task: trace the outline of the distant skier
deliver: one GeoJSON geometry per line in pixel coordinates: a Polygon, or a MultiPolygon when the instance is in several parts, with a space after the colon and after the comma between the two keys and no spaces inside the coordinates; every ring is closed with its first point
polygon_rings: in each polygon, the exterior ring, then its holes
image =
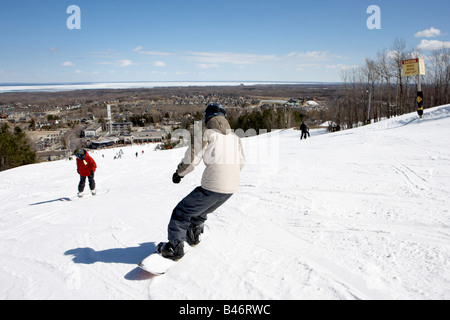
{"type": "Polygon", "coordinates": [[[300,124],[301,136],[301,141],[303,138],[303,136],[306,140],[309,135],[310,138],[309,128],[306,124],[305,122],[302,122],[301,126],[300,124]]]}
{"type": "Polygon", "coordinates": [[[74,154],[77,158],[76,162],[77,164],[77,171],[80,176],[80,180],[78,188],[78,197],[83,197],[85,187],[86,183],[86,177],[89,181],[89,185],[92,195],[96,195],[96,184],[94,179],[94,175],[97,168],[96,162],[94,160],[88,153],[87,151],[81,148],[74,151],[74,154]]]}
{"type": "Polygon", "coordinates": [[[203,233],[204,225],[208,215],[216,210],[228,200],[237,191],[240,181],[240,173],[245,164],[245,158],[240,138],[233,133],[226,118],[226,110],[222,105],[215,103],[207,106],[204,114],[203,123],[209,131],[202,127],[203,139],[197,137],[186,153],[185,157],[179,165],[172,179],[175,184],[179,184],[184,177],[193,171],[195,167],[203,160],[206,166],[202,179],[201,187],[198,187],[178,204],[173,211],[168,227],[168,242],[159,244],[157,250],[164,257],[176,261],[184,257],[184,240],[193,247],[200,242],[199,236],[203,233]]]}

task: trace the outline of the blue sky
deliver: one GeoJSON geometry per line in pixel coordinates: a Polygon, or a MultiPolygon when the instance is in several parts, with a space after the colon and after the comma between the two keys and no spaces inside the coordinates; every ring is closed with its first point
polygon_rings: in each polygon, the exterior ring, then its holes
{"type": "Polygon", "coordinates": [[[16,0],[0,1],[0,83],[112,82],[135,81],[313,81],[321,82],[340,81],[339,73],[340,69],[362,64],[365,57],[375,58],[378,51],[390,48],[396,37],[405,39],[409,48],[421,47],[425,55],[430,53],[429,49],[443,44],[450,47],[450,2],[445,0],[410,1],[360,0],[347,1],[251,0],[174,0],[170,1],[138,0],[16,0]],[[381,11],[381,30],[370,30],[365,23],[371,15],[366,12],[369,5],[377,5],[381,11]],[[80,30],[67,28],[67,19],[72,16],[66,12],[69,5],[76,5],[81,9],[80,30]]]}

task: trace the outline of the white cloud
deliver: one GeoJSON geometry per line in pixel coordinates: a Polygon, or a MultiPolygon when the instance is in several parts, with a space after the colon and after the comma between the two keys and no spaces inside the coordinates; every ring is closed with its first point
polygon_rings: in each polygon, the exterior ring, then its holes
{"type": "Polygon", "coordinates": [[[187,60],[201,62],[205,64],[217,65],[223,63],[228,63],[232,64],[241,65],[254,64],[269,61],[274,61],[280,59],[275,55],[269,55],[247,54],[243,53],[223,52],[189,52],[186,58],[187,60]]]}
{"type": "Polygon", "coordinates": [[[166,64],[162,61],[155,61],[154,64],[155,67],[166,67],[166,64]]]}
{"type": "Polygon", "coordinates": [[[339,64],[335,64],[333,65],[325,65],[326,70],[327,69],[336,70],[345,70],[354,69],[360,67],[357,65],[349,65],[339,64]]]}
{"type": "Polygon", "coordinates": [[[304,63],[296,65],[301,68],[313,68],[311,67],[316,68],[321,66],[321,65],[317,63],[304,63]]]}
{"type": "Polygon", "coordinates": [[[165,72],[157,71],[152,71],[151,74],[160,75],[166,75],[169,73],[165,72]]]}
{"type": "Polygon", "coordinates": [[[97,64],[102,65],[113,65],[119,67],[127,67],[135,65],[137,65],[137,64],[130,60],[126,59],[122,60],[112,61],[107,61],[97,62],[97,64]]]}
{"type": "Polygon", "coordinates": [[[101,73],[97,71],[89,72],[85,72],[81,70],[77,70],[76,69],[75,74],[88,75],[96,75],[101,73]]]}
{"type": "Polygon", "coordinates": [[[288,58],[293,58],[311,61],[325,61],[329,60],[329,52],[327,51],[309,51],[305,52],[292,52],[287,55],[288,58]]]}
{"type": "Polygon", "coordinates": [[[286,58],[291,58],[300,59],[306,61],[330,61],[330,60],[338,58],[338,59],[342,59],[343,57],[333,54],[330,53],[330,51],[309,51],[305,52],[293,52],[288,54],[286,58]]]}
{"type": "Polygon", "coordinates": [[[130,60],[124,59],[126,60],[119,60],[118,63],[120,67],[125,67],[132,66],[134,63],[130,60]]]}
{"type": "Polygon", "coordinates": [[[90,53],[94,56],[92,57],[105,58],[110,58],[119,55],[116,51],[115,49],[108,49],[105,51],[95,51],[90,53]]]}
{"type": "Polygon", "coordinates": [[[450,42],[448,41],[429,40],[423,39],[419,45],[417,47],[418,50],[427,51],[438,50],[444,48],[450,48],[450,42]]]}
{"type": "Polygon", "coordinates": [[[211,64],[201,63],[203,64],[199,64],[195,67],[198,69],[203,70],[214,68],[218,68],[220,66],[217,64],[211,64]]]}
{"type": "Polygon", "coordinates": [[[64,62],[60,65],[66,67],[72,67],[76,65],[74,63],[70,61],[65,61],[67,62],[64,62]]]}
{"type": "Polygon", "coordinates": [[[281,63],[296,64],[300,63],[305,64],[316,63],[338,59],[344,59],[344,57],[330,53],[330,51],[308,51],[306,52],[292,52],[286,55],[266,54],[252,54],[228,52],[189,52],[185,59],[192,61],[201,62],[197,66],[198,69],[207,69],[212,67],[216,67],[221,64],[247,65],[251,65],[265,63],[281,63]]]}
{"type": "Polygon", "coordinates": [[[137,53],[146,55],[163,56],[169,56],[174,55],[171,53],[155,51],[144,51],[142,46],[139,46],[132,50],[137,53]]]}
{"type": "Polygon", "coordinates": [[[299,64],[297,67],[297,71],[301,71],[302,72],[309,68],[331,70],[345,70],[357,68],[360,66],[354,65],[347,65],[339,63],[333,64],[310,63],[305,63],[307,64],[299,64]]]}
{"type": "Polygon", "coordinates": [[[437,29],[433,28],[435,27],[430,27],[432,28],[421,31],[417,32],[415,35],[416,38],[429,38],[436,37],[441,35],[441,30],[437,29]]]}
{"type": "Polygon", "coordinates": [[[390,50],[392,51],[387,52],[387,56],[389,59],[393,59],[393,60],[397,59],[397,58],[399,54],[399,52],[394,50],[390,50]]]}

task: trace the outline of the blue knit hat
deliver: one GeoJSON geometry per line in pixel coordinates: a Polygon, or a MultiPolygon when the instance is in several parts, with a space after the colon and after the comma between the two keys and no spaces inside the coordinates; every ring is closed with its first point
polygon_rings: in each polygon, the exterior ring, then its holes
{"type": "Polygon", "coordinates": [[[216,116],[221,116],[226,117],[226,109],[221,104],[217,103],[211,103],[213,104],[209,104],[206,109],[204,115],[205,115],[205,119],[208,120],[216,116]]]}

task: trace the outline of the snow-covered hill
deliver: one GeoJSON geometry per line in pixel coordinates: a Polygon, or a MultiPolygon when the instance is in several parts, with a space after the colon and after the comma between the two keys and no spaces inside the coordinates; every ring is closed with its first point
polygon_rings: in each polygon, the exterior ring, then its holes
{"type": "Polygon", "coordinates": [[[185,150],[153,151],[154,146],[135,146],[123,149],[122,159],[113,159],[119,149],[92,153],[99,166],[96,178],[100,195],[69,202],[56,201],[61,198],[75,196],[78,182],[75,161],[63,161],[26,166],[0,173],[0,299],[450,299],[450,105],[426,110],[424,119],[419,120],[414,113],[360,128],[331,134],[313,133],[312,139],[300,141],[298,131],[290,130],[244,139],[248,163],[243,172],[240,191],[208,220],[211,236],[164,276],[152,279],[135,265],[153,250],[158,242],[166,240],[166,230],[172,208],[201,181],[202,166],[176,186],[170,179],[185,150]]]}

